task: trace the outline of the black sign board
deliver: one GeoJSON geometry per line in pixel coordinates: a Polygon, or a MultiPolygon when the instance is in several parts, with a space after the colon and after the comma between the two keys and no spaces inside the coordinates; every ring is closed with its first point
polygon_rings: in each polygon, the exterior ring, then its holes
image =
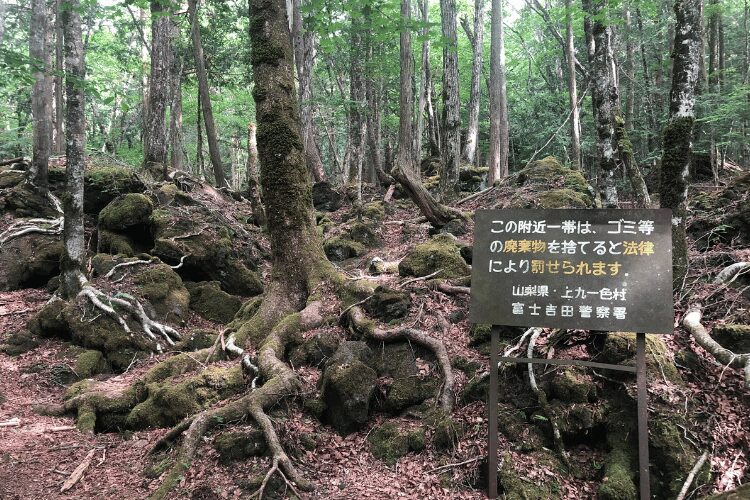
{"type": "Polygon", "coordinates": [[[472,272],[471,322],[499,325],[660,333],[672,333],[674,319],[672,289],[671,211],[646,209],[550,210],[503,209],[476,211],[472,272]]]}

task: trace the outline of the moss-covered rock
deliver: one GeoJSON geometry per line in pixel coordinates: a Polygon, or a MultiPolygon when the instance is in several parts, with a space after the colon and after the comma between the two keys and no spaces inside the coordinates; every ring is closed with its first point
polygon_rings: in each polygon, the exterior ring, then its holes
{"type": "Polygon", "coordinates": [[[66,307],[66,303],[60,299],[47,304],[29,321],[28,326],[29,330],[34,334],[43,337],[53,338],[51,337],[66,339],[70,337],[71,331],[67,319],[62,315],[63,311],[66,307]]]}
{"type": "MultiPolygon", "coordinates": [[[[595,343],[599,351],[599,359],[605,363],[628,364],[633,364],[636,353],[636,333],[614,332],[597,336],[595,343]]],[[[656,335],[646,335],[646,360],[649,373],[653,376],[661,377],[661,373],[673,382],[681,382],[681,378],[674,363],[670,358],[665,343],[656,335]]]]}
{"type": "Polygon", "coordinates": [[[351,258],[360,256],[365,253],[364,245],[345,237],[336,236],[328,239],[325,241],[323,246],[326,256],[333,261],[342,261],[351,258]]]}
{"type": "Polygon", "coordinates": [[[242,304],[240,299],[221,290],[219,282],[203,282],[195,283],[187,282],[186,285],[190,295],[190,308],[206,319],[223,324],[228,324],[239,310],[242,304]]]}
{"type": "Polygon", "coordinates": [[[17,356],[23,354],[32,350],[39,346],[39,341],[29,330],[23,329],[6,338],[5,343],[0,345],[0,351],[10,356],[17,356]]]}
{"type": "Polygon", "coordinates": [[[433,363],[434,355],[418,346],[411,345],[407,342],[379,344],[373,351],[372,364],[379,377],[383,377],[390,382],[381,387],[381,396],[378,400],[378,408],[389,413],[398,414],[411,407],[415,406],[436,395],[438,387],[441,381],[436,373],[423,373],[417,364],[418,358],[423,367],[426,362],[433,363]]]}
{"type": "Polygon", "coordinates": [[[489,168],[487,167],[477,167],[466,164],[461,166],[459,173],[460,191],[470,192],[479,191],[485,185],[489,168]]]}
{"type": "Polygon", "coordinates": [[[375,371],[360,361],[355,360],[350,363],[329,363],[323,374],[321,392],[322,398],[326,405],[326,410],[324,414],[324,421],[330,424],[341,434],[347,434],[363,427],[368,419],[370,408],[370,403],[373,396],[377,379],[377,375],[375,371]]]}
{"type": "Polygon", "coordinates": [[[408,313],[411,303],[411,298],[409,293],[400,291],[384,286],[378,286],[375,290],[372,296],[364,305],[367,312],[372,315],[387,323],[388,322],[405,317],[408,313]]]}
{"type": "Polygon", "coordinates": [[[292,349],[289,356],[290,362],[295,366],[301,366],[305,365],[314,366],[320,366],[328,360],[336,351],[341,341],[338,335],[334,332],[319,332],[307,339],[301,344],[292,349]]]}
{"type": "Polygon", "coordinates": [[[551,380],[552,396],[562,401],[570,403],[586,403],[596,399],[596,386],[590,376],[584,374],[582,370],[573,368],[569,368],[559,373],[551,380]]]}
{"type": "Polygon", "coordinates": [[[508,201],[501,202],[498,208],[591,208],[593,204],[593,191],[579,170],[564,167],[556,158],[549,156],[533,163],[507,179],[504,184],[508,190],[508,201]]]}
{"type": "Polygon", "coordinates": [[[424,243],[419,244],[409,251],[399,264],[399,275],[404,276],[415,276],[419,277],[426,276],[440,270],[438,277],[446,279],[462,277],[469,274],[469,269],[466,263],[460,255],[459,247],[454,237],[448,234],[439,234],[424,243]]]}
{"type": "Polygon", "coordinates": [[[150,218],[153,211],[153,203],[150,198],[142,194],[136,193],[129,193],[117,197],[111,202],[100,212],[98,222],[101,228],[113,231],[122,231],[132,226],[149,224],[150,218]]]}
{"type": "Polygon", "coordinates": [[[223,432],[217,435],[214,439],[213,446],[219,453],[219,461],[224,464],[257,456],[261,456],[266,452],[267,448],[265,438],[262,431],[258,430],[252,430],[248,432],[235,431],[223,432]]]}
{"type": "Polygon", "coordinates": [[[77,357],[75,367],[76,374],[81,378],[88,378],[100,373],[108,372],[109,368],[108,364],[102,352],[95,350],[86,350],[77,357]]]}
{"type": "Polygon", "coordinates": [[[22,288],[37,288],[42,287],[53,277],[59,274],[59,266],[60,258],[63,252],[63,246],[58,236],[38,234],[32,233],[15,238],[3,244],[0,248],[0,291],[16,290],[22,288]]]}
{"type": "Polygon", "coordinates": [[[114,255],[120,255],[128,257],[131,257],[138,253],[137,245],[127,236],[103,229],[98,230],[97,251],[104,252],[114,255]]]}
{"type": "Polygon", "coordinates": [[[635,415],[634,409],[627,405],[623,405],[621,400],[617,399],[613,403],[621,403],[614,407],[608,416],[606,427],[606,440],[609,450],[604,463],[604,476],[598,490],[599,498],[606,500],[633,500],[637,499],[636,486],[634,482],[637,466],[636,449],[637,451],[635,415]]]}
{"type": "Polygon", "coordinates": [[[723,189],[717,193],[703,193],[693,201],[693,208],[698,209],[698,215],[688,228],[688,233],[694,237],[699,248],[705,248],[720,243],[730,243],[734,246],[750,244],[750,206],[747,202],[747,194],[750,190],[750,173],[745,173],[735,178],[723,189]]]}
{"type": "Polygon", "coordinates": [[[347,232],[350,239],[355,242],[359,243],[369,248],[373,248],[381,245],[382,241],[375,229],[372,225],[360,222],[356,222],[351,226],[347,232]]]}
{"type": "Polygon", "coordinates": [[[134,277],[134,282],[140,293],[150,304],[158,317],[175,322],[182,322],[186,320],[190,300],[190,296],[180,277],[170,266],[163,263],[159,263],[142,268],[134,277]]]}
{"type": "Polygon", "coordinates": [[[363,217],[372,221],[378,222],[382,221],[385,217],[385,208],[383,203],[379,201],[367,203],[362,207],[362,217],[363,217]]]}
{"type": "Polygon", "coordinates": [[[303,409],[311,415],[319,420],[322,419],[327,407],[324,401],[318,398],[309,398],[304,400],[303,405],[303,409]]]}
{"type": "MultiPolygon", "coordinates": [[[[559,485],[556,480],[546,481],[531,481],[527,480],[525,472],[516,470],[515,466],[515,462],[510,454],[506,454],[502,459],[501,466],[497,473],[499,490],[507,500],[546,500],[561,497],[559,485]]],[[[547,465],[556,464],[555,460],[543,452],[539,452],[534,455],[534,463],[543,463],[547,465]]]]}
{"type": "Polygon", "coordinates": [[[208,330],[191,330],[180,339],[175,345],[175,349],[179,351],[194,351],[206,348],[212,347],[215,343],[217,336],[216,332],[208,330]]]}
{"type": "Polygon", "coordinates": [[[398,459],[406,454],[410,451],[421,451],[424,447],[423,432],[418,430],[410,432],[401,430],[396,423],[391,422],[387,422],[374,429],[368,436],[368,440],[371,446],[371,451],[374,456],[389,465],[395,465],[398,459]]]}
{"type": "Polygon", "coordinates": [[[547,438],[541,429],[537,426],[529,423],[525,412],[508,404],[504,404],[499,408],[498,415],[498,430],[520,451],[525,452],[529,452],[541,449],[549,444],[547,438]]]}
{"type": "Polygon", "coordinates": [[[432,446],[437,451],[444,451],[453,449],[464,434],[464,429],[462,424],[440,410],[433,410],[426,420],[427,425],[433,430],[432,439],[432,446]]]}
{"type": "Polygon", "coordinates": [[[319,210],[332,212],[337,210],[341,207],[342,201],[342,195],[332,187],[330,183],[324,181],[313,184],[312,190],[313,204],[316,210],[319,210]]]}
{"type": "Polygon", "coordinates": [[[712,332],[712,336],[719,344],[735,353],[750,353],[750,325],[734,324],[716,325],[712,332]]]}

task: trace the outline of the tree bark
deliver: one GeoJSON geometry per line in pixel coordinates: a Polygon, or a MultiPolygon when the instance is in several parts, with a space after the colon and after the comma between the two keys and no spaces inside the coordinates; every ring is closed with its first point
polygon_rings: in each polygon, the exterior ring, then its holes
{"type": "Polygon", "coordinates": [[[443,139],[441,163],[441,173],[439,187],[441,197],[443,201],[451,201],[457,198],[460,192],[459,177],[460,157],[461,153],[460,134],[461,119],[460,114],[457,29],[456,4],[455,0],[441,0],[441,24],[444,41],[443,56],[443,139]]]}
{"type": "Polygon", "coordinates": [[[507,110],[507,97],[505,67],[504,33],[503,22],[503,7],[502,0],[492,0],[490,86],[489,92],[490,110],[490,140],[488,161],[489,173],[487,182],[491,185],[508,175],[509,137],[509,126],[507,110]]]}
{"type": "Polygon", "coordinates": [[[55,0],[55,64],[56,74],[54,78],[55,114],[55,125],[53,139],[53,151],[57,154],[63,154],[65,150],[64,130],[63,125],[64,121],[63,100],[63,34],[62,21],[60,9],[61,4],[61,0],[55,0]]]}
{"type": "Polygon", "coordinates": [[[425,118],[430,90],[430,80],[429,57],[430,44],[429,37],[429,0],[422,0],[419,4],[421,15],[421,19],[423,26],[420,30],[420,35],[423,39],[421,49],[421,67],[420,88],[417,113],[416,118],[416,130],[414,139],[415,143],[414,150],[418,164],[422,157],[422,141],[425,128],[425,118]]]}
{"type": "Polygon", "coordinates": [[[634,107],[635,95],[635,64],[634,33],[632,28],[631,13],[629,5],[625,3],[624,8],[624,24],[625,46],[626,58],[624,68],[626,79],[626,97],[624,117],[627,131],[630,135],[634,129],[634,123],[633,125],[635,105],[634,107]]]}
{"type": "Polygon", "coordinates": [[[200,31],[198,11],[198,0],[188,0],[188,6],[190,21],[197,80],[199,85],[200,102],[204,119],[206,136],[208,143],[209,154],[213,168],[214,177],[217,187],[225,187],[227,184],[221,160],[218,138],[211,103],[200,31]]]}
{"type": "MultiPolygon", "coordinates": [[[[170,159],[171,168],[175,170],[183,170],[184,166],[183,127],[182,98],[182,87],[181,89],[182,78],[183,62],[181,56],[174,50],[171,72],[171,97],[170,130],[170,148],[171,152],[170,159]]],[[[178,28],[173,26],[175,30],[178,28]]]]}
{"type": "Polygon", "coordinates": [[[364,78],[363,24],[360,12],[355,12],[351,18],[350,31],[350,95],[349,150],[349,171],[348,182],[357,184],[357,199],[361,202],[361,189],[366,133],[366,121],[365,117],[366,101],[364,78]]]}
{"type": "Polygon", "coordinates": [[[640,43],[641,60],[643,75],[643,79],[644,91],[643,89],[645,107],[648,119],[648,128],[646,140],[646,152],[649,153],[656,148],[656,131],[655,100],[653,96],[653,86],[648,64],[646,45],[646,38],[644,34],[642,18],[640,9],[636,7],[636,19],[638,28],[640,43]]]}
{"type": "Polygon", "coordinates": [[[166,112],[169,102],[171,54],[170,31],[171,22],[169,12],[159,0],[152,0],[150,4],[152,19],[151,68],[149,82],[149,89],[148,110],[145,135],[146,139],[144,151],[144,165],[148,167],[159,167],[165,176],[168,163],[168,140],[166,118],[166,112]]]}
{"type": "Polygon", "coordinates": [[[479,116],[481,93],[481,84],[483,53],[484,29],[484,0],[475,0],[473,30],[468,29],[468,22],[465,17],[462,22],[471,42],[473,52],[472,63],[472,75],[470,93],[468,105],[468,119],[466,140],[463,151],[463,158],[467,163],[475,164],[479,135],[479,116]]]}
{"type": "Polygon", "coordinates": [[[248,123],[248,137],[247,162],[246,166],[247,170],[248,196],[256,225],[262,227],[266,225],[266,218],[260,195],[258,177],[259,173],[257,140],[256,135],[256,125],[253,123],[248,123]]]}
{"type": "Polygon", "coordinates": [[[299,85],[299,96],[301,127],[308,169],[316,182],[324,181],[325,177],[324,169],[319,150],[315,140],[315,127],[313,119],[314,110],[312,102],[313,96],[312,73],[315,62],[315,33],[304,26],[305,22],[301,13],[301,0],[292,0],[292,31],[294,46],[295,60],[299,85]]]}
{"type": "Polygon", "coordinates": [[[400,35],[400,83],[399,106],[399,131],[398,142],[395,160],[395,170],[406,170],[417,176],[419,175],[419,166],[414,154],[413,129],[412,115],[414,102],[412,89],[413,67],[411,32],[408,24],[411,18],[411,0],[401,0],[400,4],[402,24],[400,35]]]}
{"type": "Polygon", "coordinates": [[[62,273],[61,288],[63,296],[67,298],[75,297],[80,289],[85,257],[83,198],[84,191],[85,111],[84,89],[81,83],[85,78],[85,66],[79,9],[79,0],[61,0],[62,20],[64,36],[65,59],[66,106],[65,110],[66,150],[66,186],[67,196],[63,197],[64,225],[63,233],[64,251],[61,261],[61,269],[62,273]]]}
{"type": "Polygon", "coordinates": [[[566,44],[565,49],[568,66],[568,84],[569,98],[571,113],[570,127],[571,139],[570,143],[571,151],[570,157],[573,168],[582,170],[580,135],[580,113],[578,102],[575,60],[575,52],[574,35],[572,15],[572,4],[571,0],[565,0],[566,14],[566,44]]]}
{"type": "Polygon", "coordinates": [[[48,14],[45,0],[33,0],[31,4],[32,9],[29,36],[29,56],[32,61],[34,83],[32,89],[33,145],[33,152],[32,161],[29,173],[31,183],[41,192],[46,194],[48,187],[48,168],[51,145],[51,98],[52,79],[49,73],[50,61],[47,43],[48,25],[48,14]]]}
{"type": "Polygon", "coordinates": [[[676,20],[673,59],[672,83],[670,93],[669,120],[664,132],[660,187],[661,207],[672,209],[673,275],[676,285],[680,288],[686,274],[688,261],[686,235],[687,195],[692,133],[695,120],[695,91],[699,75],[699,60],[701,56],[702,34],[702,0],[677,0],[674,5],[676,20]]]}

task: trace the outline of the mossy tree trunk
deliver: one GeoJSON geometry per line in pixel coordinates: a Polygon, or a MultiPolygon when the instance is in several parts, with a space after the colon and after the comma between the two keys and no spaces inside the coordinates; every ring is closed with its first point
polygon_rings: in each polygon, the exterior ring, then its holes
{"type": "Polygon", "coordinates": [[[411,18],[411,0],[401,0],[400,5],[403,23],[400,34],[400,81],[399,104],[399,129],[398,142],[394,170],[403,170],[415,175],[419,174],[418,162],[414,155],[413,142],[413,130],[412,123],[413,101],[412,80],[414,69],[410,27],[408,23],[411,18]]]}
{"type": "Polygon", "coordinates": [[[79,0],[62,0],[62,20],[64,36],[66,97],[65,116],[66,144],[66,194],[63,198],[64,220],[63,238],[64,242],[64,252],[61,263],[62,276],[61,287],[63,295],[67,297],[74,297],[80,289],[83,266],[85,257],[83,200],[84,190],[84,177],[85,109],[83,82],[85,78],[85,67],[83,43],[81,35],[81,21],[79,11],[80,7],[79,0]]]}
{"type": "Polygon", "coordinates": [[[440,195],[443,201],[453,201],[459,196],[459,167],[461,151],[460,142],[460,128],[461,124],[459,92],[458,49],[457,36],[457,13],[455,0],[441,0],[441,14],[442,34],[444,39],[443,56],[443,139],[441,165],[441,173],[439,187],[440,195]]]}
{"type": "Polygon", "coordinates": [[[676,20],[673,60],[672,84],[670,94],[669,121],[664,131],[660,187],[661,207],[672,209],[673,263],[675,283],[680,287],[686,273],[688,260],[687,255],[686,228],[688,179],[691,149],[691,140],[695,118],[695,95],[699,74],[702,40],[702,0],[678,0],[674,5],[676,20]]]}
{"type": "Polygon", "coordinates": [[[467,107],[468,111],[468,120],[466,141],[463,150],[463,158],[467,163],[475,164],[479,135],[479,117],[481,90],[481,75],[483,55],[484,25],[484,0],[475,0],[473,29],[469,26],[467,18],[463,17],[461,21],[472,47],[472,73],[470,95],[467,107]]]}

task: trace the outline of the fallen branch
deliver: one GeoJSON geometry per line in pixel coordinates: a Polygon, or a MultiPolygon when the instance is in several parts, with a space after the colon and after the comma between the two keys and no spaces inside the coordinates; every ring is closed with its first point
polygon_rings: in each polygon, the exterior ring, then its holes
{"type": "Polygon", "coordinates": [[[728,266],[720,272],[716,276],[713,281],[714,284],[726,284],[730,283],[736,279],[740,274],[745,272],[746,270],[750,270],[750,262],[739,262],[728,266]]]}
{"type": "Polygon", "coordinates": [[[723,347],[711,337],[706,329],[701,323],[702,315],[702,308],[700,304],[695,303],[690,306],[683,319],[683,327],[691,334],[698,344],[716,359],[720,364],[734,368],[743,368],[746,387],[750,388],[750,354],[736,354],[730,350],[723,347]]]}
{"type": "Polygon", "coordinates": [[[471,459],[466,460],[461,462],[448,464],[431,469],[424,473],[429,473],[446,470],[452,468],[457,467],[471,463],[481,460],[485,458],[484,456],[478,456],[471,459]]]}
{"type": "Polygon", "coordinates": [[[84,459],[74,471],[71,475],[64,483],[60,490],[61,493],[70,490],[81,478],[90,465],[96,449],[91,449],[88,453],[84,459]]]}
{"type": "Polygon", "coordinates": [[[490,186],[478,192],[472,194],[460,200],[456,204],[456,206],[460,205],[478,198],[490,193],[490,192],[496,188],[494,186],[490,186]]]}
{"type": "Polygon", "coordinates": [[[419,277],[406,280],[397,286],[402,287],[406,285],[414,282],[426,280],[431,278],[437,275],[443,271],[443,269],[440,269],[423,277],[419,277]]]}
{"type": "Polygon", "coordinates": [[[16,163],[22,162],[24,161],[24,157],[20,156],[22,157],[17,157],[1,160],[0,161],[0,166],[5,166],[10,165],[16,163]]]}
{"type": "Polygon", "coordinates": [[[444,293],[449,294],[470,294],[471,292],[470,287],[462,286],[457,286],[453,285],[440,281],[433,285],[435,289],[444,293]]]}
{"type": "Polygon", "coordinates": [[[16,417],[9,420],[8,421],[0,422],[0,428],[5,427],[17,427],[21,425],[20,420],[20,419],[16,417]]]}
{"type": "Polygon", "coordinates": [[[709,456],[709,452],[707,449],[699,458],[691,470],[686,479],[684,483],[676,500],[684,500],[688,492],[689,488],[697,474],[703,466],[709,456]]]}

